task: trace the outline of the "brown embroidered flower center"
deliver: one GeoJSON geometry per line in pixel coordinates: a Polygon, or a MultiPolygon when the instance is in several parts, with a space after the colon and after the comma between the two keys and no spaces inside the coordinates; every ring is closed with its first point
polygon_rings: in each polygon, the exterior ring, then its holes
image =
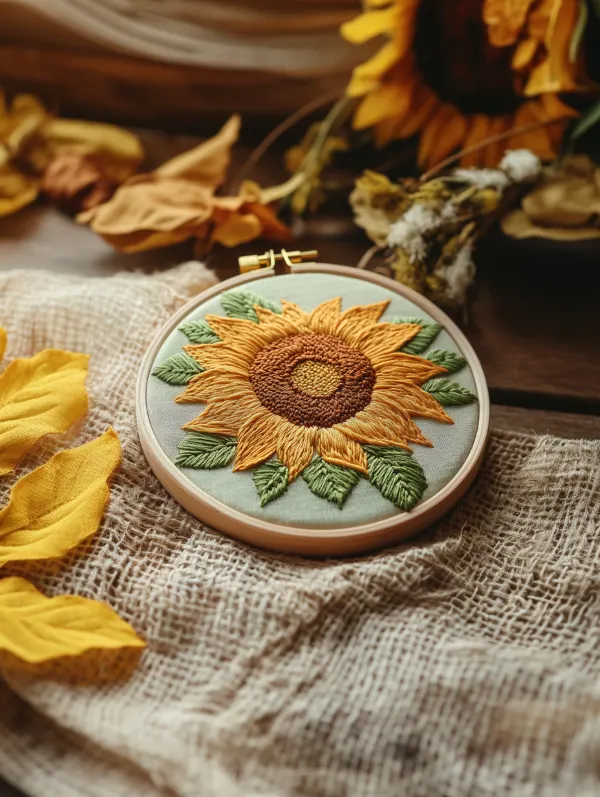
{"type": "Polygon", "coordinates": [[[340,381],[339,373],[335,366],[329,363],[321,362],[314,360],[304,360],[295,366],[291,374],[291,378],[294,385],[299,391],[312,396],[328,396],[335,392],[339,385],[340,381]]]}
{"type": "Polygon", "coordinates": [[[250,367],[249,376],[253,388],[261,403],[272,412],[302,426],[314,426],[325,428],[341,423],[365,408],[370,402],[375,380],[375,372],[368,358],[361,352],[333,335],[302,333],[289,336],[276,341],[259,352],[250,367]]]}

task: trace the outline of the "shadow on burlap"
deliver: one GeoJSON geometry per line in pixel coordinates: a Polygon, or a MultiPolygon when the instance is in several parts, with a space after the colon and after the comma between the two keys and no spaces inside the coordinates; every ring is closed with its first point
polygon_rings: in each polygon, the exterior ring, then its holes
{"type": "MultiPolygon", "coordinates": [[[[124,275],[98,281],[24,271],[0,275],[0,319],[9,331],[9,356],[25,356],[49,345],[92,353],[89,383],[92,409],[84,426],[66,445],[83,443],[114,425],[123,444],[123,464],[114,481],[109,508],[97,536],[54,566],[33,563],[7,571],[28,577],[47,594],[71,592],[109,602],[149,642],[139,667],[126,682],[85,686],[42,680],[10,669],[0,690],[0,774],[35,797],[250,797],[255,794],[276,797],[428,797],[597,795],[600,791],[599,503],[600,443],[493,433],[483,469],[465,501],[426,537],[363,559],[320,562],[273,556],[250,549],[204,527],[170,499],[149,470],[138,443],[133,405],[138,364],[157,329],[186,299],[208,285],[211,276],[196,264],[187,264],[162,276],[124,275]]],[[[23,466],[33,467],[64,444],[64,439],[39,447],[23,466]]]]}

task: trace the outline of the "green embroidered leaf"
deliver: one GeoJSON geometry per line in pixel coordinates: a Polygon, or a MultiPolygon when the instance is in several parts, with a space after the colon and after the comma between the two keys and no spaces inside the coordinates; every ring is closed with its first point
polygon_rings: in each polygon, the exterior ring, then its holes
{"type": "Polygon", "coordinates": [[[227,466],[234,459],[237,442],[235,438],[227,436],[195,432],[189,432],[178,445],[179,454],[175,462],[176,466],[197,469],[214,469],[227,466]]]}
{"type": "Polygon", "coordinates": [[[313,493],[318,496],[338,505],[341,510],[353,487],[358,483],[360,478],[358,473],[351,469],[328,463],[317,455],[302,473],[303,478],[313,493]]]}
{"type": "Polygon", "coordinates": [[[461,385],[443,378],[434,378],[422,385],[422,389],[429,393],[441,404],[447,406],[461,406],[470,404],[477,400],[477,396],[469,390],[461,385]]]}
{"type": "Polygon", "coordinates": [[[221,303],[227,315],[231,317],[250,320],[258,323],[258,318],[254,310],[254,306],[258,305],[273,312],[280,314],[282,311],[281,307],[251,291],[236,291],[227,292],[221,296],[221,303]]]}
{"type": "Polygon", "coordinates": [[[185,352],[180,352],[170,356],[156,367],[152,372],[152,374],[168,384],[181,386],[187,384],[191,378],[204,370],[202,366],[190,357],[185,352]]]}
{"type": "Polygon", "coordinates": [[[466,359],[463,357],[453,352],[437,349],[431,351],[427,354],[426,359],[444,368],[450,373],[455,373],[462,369],[466,364],[466,359]]]}
{"type": "Polygon", "coordinates": [[[401,317],[392,319],[391,323],[404,324],[421,324],[422,328],[411,340],[402,347],[401,351],[409,354],[418,355],[430,346],[440,332],[442,328],[438,323],[425,323],[422,319],[415,317],[401,317]]]}
{"type": "Polygon", "coordinates": [[[400,509],[408,512],[420,500],[427,486],[427,482],[423,470],[410,453],[400,448],[365,445],[363,447],[367,455],[369,478],[372,484],[380,491],[382,495],[400,509]]]}
{"type": "Polygon", "coordinates": [[[191,343],[198,344],[206,344],[219,342],[222,340],[214,332],[206,321],[202,320],[191,320],[183,323],[178,329],[189,339],[191,343]]]}
{"type": "Polygon", "coordinates": [[[273,459],[266,462],[255,469],[253,473],[253,479],[255,486],[260,498],[260,505],[262,507],[279,497],[287,490],[289,473],[288,468],[277,459],[273,459]]]}

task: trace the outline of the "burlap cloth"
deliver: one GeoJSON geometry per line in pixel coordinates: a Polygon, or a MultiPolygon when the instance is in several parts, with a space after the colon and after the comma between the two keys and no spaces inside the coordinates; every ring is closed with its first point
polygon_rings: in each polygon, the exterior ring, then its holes
{"type": "MultiPolygon", "coordinates": [[[[66,591],[106,600],[148,640],[148,649],[131,679],[119,685],[78,687],[9,673],[0,692],[0,773],[35,797],[205,797],[292,796],[463,797],[467,795],[543,795],[583,797],[600,794],[599,443],[493,433],[482,473],[465,501],[431,533],[406,545],[358,560],[317,562],[273,556],[247,548],[202,526],[170,499],[149,470],[138,443],[134,413],[134,386],[139,362],[157,327],[210,278],[200,266],[187,264],[162,277],[128,276],[94,280],[19,271],[1,275],[0,318],[9,330],[9,356],[27,355],[49,345],[91,352],[91,412],[83,428],[67,444],[84,442],[114,424],[123,444],[124,458],[101,529],[84,550],[53,567],[34,563],[20,570],[48,594],[66,591]]],[[[28,468],[65,442],[48,444],[27,461],[28,468]]]]}

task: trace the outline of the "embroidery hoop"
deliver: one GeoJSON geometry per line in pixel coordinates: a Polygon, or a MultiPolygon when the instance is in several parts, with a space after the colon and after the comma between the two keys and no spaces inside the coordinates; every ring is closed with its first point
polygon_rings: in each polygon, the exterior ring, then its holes
{"type": "Polygon", "coordinates": [[[316,262],[292,266],[293,274],[326,273],[374,283],[407,299],[442,325],[462,352],[473,375],[479,400],[479,418],[473,444],[462,466],[443,488],[408,512],[399,512],[395,516],[359,525],[331,528],[305,528],[279,524],[253,517],[230,507],[214,498],[192,483],[173,463],[159,445],[151,425],[147,403],[147,386],[156,357],[165,340],[195,308],[222,293],[241,286],[257,289],[256,282],[273,276],[273,269],[261,269],[231,278],[203,292],[184,305],[159,331],[142,360],[136,387],[136,415],[141,446],[153,472],[172,497],[191,514],[209,526],[250,545],[282,553],[316,556],[350,555],[388,546],[415,535],[447,513],[467,491],[481,466],[489,431],[489,397],[485,377],[477,356],[465,336],[444,312],[415,291],[378,274],[344,266],[316,262]]]}

